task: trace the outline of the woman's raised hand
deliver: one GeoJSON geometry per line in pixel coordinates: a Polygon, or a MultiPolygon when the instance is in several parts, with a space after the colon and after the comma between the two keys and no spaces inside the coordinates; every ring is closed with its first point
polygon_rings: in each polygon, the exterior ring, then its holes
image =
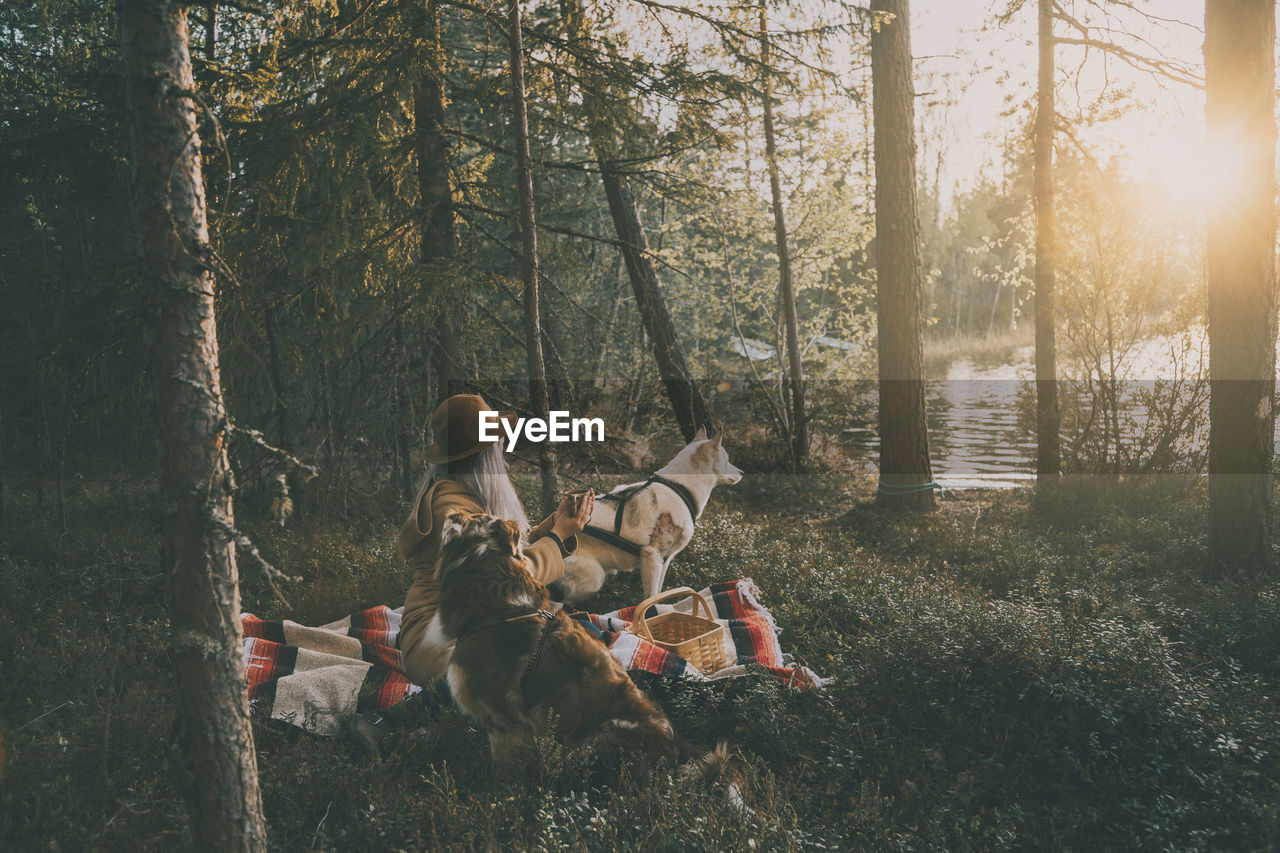
{"type": "Polygon", "coordinates": [[[571,514],[571,496],[565,495],[555,513],[552,531],[563,541],[581,532],[589,522],[594,506],[594,490],[590,489],[582,497],[577,514],[571,514]]]}

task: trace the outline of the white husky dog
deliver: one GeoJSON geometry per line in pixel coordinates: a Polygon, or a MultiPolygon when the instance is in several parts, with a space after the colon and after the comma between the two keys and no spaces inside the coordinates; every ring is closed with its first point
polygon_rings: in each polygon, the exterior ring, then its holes
{"type": "Polygon", "coordinates": [[[723,444],[723,430],[709,439],[702,428],[681,452],[647,481],[620,486],[597,500],[587,530],[578,536],[578,546],[574,554],[566,558],[562,582],[566,602],[577,603],[603,587],[606,574],[639,569],[646,599],[661,590],[671,559],[687,545],[692,538],[695,523],[717,485],[738,483],[744,473],[730,462],[723,444]]]}

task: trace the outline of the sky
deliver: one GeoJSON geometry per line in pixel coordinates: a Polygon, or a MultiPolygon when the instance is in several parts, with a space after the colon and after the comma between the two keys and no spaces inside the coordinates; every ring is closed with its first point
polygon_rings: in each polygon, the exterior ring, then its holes
{"type": "MultiPolygon", "coordinates": [[[[946,144],[943,186],[972,184],[985,168],[993,174],[1004,136],[1014,131],[1012,120],[1003,116],[1007,97],[1022,103],[1032,94],[1036,76],[1036,3],[1032,0],[1006,25],[995,24],[996,15],[1008,5],[1007,0],[915,0],[911,3],[913,48],[921,92],[934,91],[921,100],[951,99],[945,110],[946,144]]],[[[1057,51],[1060,111],[1068,114],[1079,100],[1089,101],[1105,88],[1131,88],[1134,98],[1146,106],[1087,131],[1084,142],[1102,158],[1119,157],[1133,176],[1172,184],[1201,166],[1205,159],[1203,97],[1197,90],[1171,83],[1162,87],[1148,75],[1133,71],[1120,62],[1094,53],[1082,72],[1083,48],[1063,44],[1057,51]]],[[[1162,17],[1191,23],[1193,27],[1174,25],[1153,26],[1132,16],[1114,21],[1168,54],[1199,66],[1202,62],[1203,0],[1152,0],[1144,6],[1162,17]]],[[[1058,24],[1058,35],[1067,34],[1063,24],[1058,24]]]]}

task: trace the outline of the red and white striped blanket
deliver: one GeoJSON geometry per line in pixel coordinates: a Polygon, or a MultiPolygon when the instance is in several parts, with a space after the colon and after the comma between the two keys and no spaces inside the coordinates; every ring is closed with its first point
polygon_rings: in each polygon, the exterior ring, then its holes
{"type": "MultiPolygon", "coordinates": [[[[334,735],[354,713],[392,707],[420,690],[403,672],[397,645],[402,610],[377,606],[316,629],[287,620],[261,620],[251,614],[242,614],[245,664],[248,672],[250,708],[253,714],[290,723],[317,734],[334,735]]],[[[725,630],[726,650],[734,663],[714,673],[703,673],[687,661],[627,631],[636,607],[588,617],[603,633],[603,639],[613,655],[628,669],[704,681],[717,680],[746,674],[748,665],[758,664],[774,677],[797,689],[820,689],[829,682],[784,655],[777,639],[779,630],[771,614],[757,601],[758,590],[750,579],[714,584],[701,591],[725,630]]],[[[674,610],[690,612],[694,602],[687,598],[673,605],[659,603],[651,615],[674,610]]]]}

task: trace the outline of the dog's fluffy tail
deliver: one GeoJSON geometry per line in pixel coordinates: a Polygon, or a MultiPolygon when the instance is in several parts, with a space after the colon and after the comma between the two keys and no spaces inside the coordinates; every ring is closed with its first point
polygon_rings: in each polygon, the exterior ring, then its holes
{"type": "Polygon", "coordinates": [[[685,761],[680,767],[679,778],[696,786],[711,791],[721,797],[727,806],[745,814],[753,813],[743,798],[747,776],[744,762],[730,747],[727,741],[722,740],[712,749],[699,751],[685,761]]]}

